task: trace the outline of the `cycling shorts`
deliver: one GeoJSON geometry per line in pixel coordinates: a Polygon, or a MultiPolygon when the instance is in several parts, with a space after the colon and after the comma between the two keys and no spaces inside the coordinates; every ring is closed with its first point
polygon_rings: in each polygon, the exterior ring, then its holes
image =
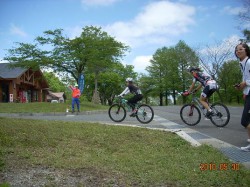
{"type": "Polygon", "coordinates": [[[213,80],[209,80],[211,81],[207,81],[207,83],[201,94],[201,96],[205,98],[209,98],[217,89],[218,88],[217,83],[213,80]]]}

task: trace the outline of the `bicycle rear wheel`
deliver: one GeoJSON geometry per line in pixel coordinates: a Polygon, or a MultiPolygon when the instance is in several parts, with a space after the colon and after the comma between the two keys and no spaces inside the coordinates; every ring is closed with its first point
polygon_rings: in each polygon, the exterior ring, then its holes
{"type": "Polygon", "coordinates": [[[230,113],[228,109],[224,104],[220,103],[215,103],[211,105],[211,109],[212,109],[214,114],[212,115],[210,119],[213,124],[218,127],[222,127],[226,126],[229,122],[230,118],[230,113]]]}
{"type": "Polygon", "coordinates": [[[180,112],[180,116],[183,122],[188,125],[191,126],[193,126],[199,123],[201,119],[201,115],[200,111],[197,106],[196,106],[193,104],[186,104],[181,108],[180,112]]]}
{"type": "Polygon", "coordinates": [[[144,104],[141,104],[138,108],[136,115],[137,120],[142,123],[145,124],[146,124],[152,121],[154,117],[154,112],[152,108],[148,105],[144,104]]]}
{"type": "Polygon", "coordinates": [[[124,107],[118,104],[115,104],[111,105],[108,112],[109,114],[110,119],[115,122],[121,122],[125,119],[126,115],[126,111],[124,107]]]}

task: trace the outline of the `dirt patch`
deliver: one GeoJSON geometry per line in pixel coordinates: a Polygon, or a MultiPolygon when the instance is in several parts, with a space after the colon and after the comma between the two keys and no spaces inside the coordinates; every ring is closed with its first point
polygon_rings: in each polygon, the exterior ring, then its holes
{"type": "Polygon", "coordinates": [[[74,169],[57,168],[49,167],[42,165],[34,165],[30,164],[29,159],[26,158],[25,155],[19,156],[21,155],[14,154],[14,152],[9,151],[8,157],[4,161],[4,169],[1,171],[0,169],[0,184],[5,183],[10,184],[11,187],[34,187],[49,186],[72,187],[76,187],[86,186],[90,187],[105,186],[127,186],[122,175],[118,173],[110,172],[105,171],[98,168],[89,167],[74,169]]]}
{"type": "Polygon", "coordinates": [[[34,168],[26,168],[10,170],[5,171],[0,173],[0,181],[9,183],[13,187],[26,187],[55,186],[66,187],[85,186],[91,187],[102,186],[126,186],[117,175],[115,178],[113,173],[111,177],[108,173],[101,173],[100,171],[89,168],[79,169],[68,170],[64,169],[56,169],[40,167],[36,167],[34,168]]]}

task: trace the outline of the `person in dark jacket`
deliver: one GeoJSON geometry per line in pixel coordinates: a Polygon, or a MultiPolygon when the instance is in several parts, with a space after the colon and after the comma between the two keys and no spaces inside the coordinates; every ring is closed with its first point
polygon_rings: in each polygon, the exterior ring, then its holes
{"type": "Polygon", "coordinates": [[[132,117],[134,117],[136,112],[135,106],[137,103],[139,101],[143,99],[143,96],[141,91],[138,87],[134,85],[134,82],[132,78],[127,78],[126,81],[127,87],[125,89],[119,96],[123,96],[122,97],[128,94],[129,93],[131,93],[135,95],[129,99],[128,100],[129,107],[130,105],[132,109],[132,113],[129,115],[132,117]]]}

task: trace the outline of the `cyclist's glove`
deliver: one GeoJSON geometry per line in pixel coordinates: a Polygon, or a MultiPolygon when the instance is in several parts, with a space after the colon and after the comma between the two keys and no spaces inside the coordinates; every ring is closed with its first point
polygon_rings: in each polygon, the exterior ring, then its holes
{"type": "Polygon", "coordinates": [[[182,94],[184,96],[188,96],[190,93],[187,91],[182,94]]]}

